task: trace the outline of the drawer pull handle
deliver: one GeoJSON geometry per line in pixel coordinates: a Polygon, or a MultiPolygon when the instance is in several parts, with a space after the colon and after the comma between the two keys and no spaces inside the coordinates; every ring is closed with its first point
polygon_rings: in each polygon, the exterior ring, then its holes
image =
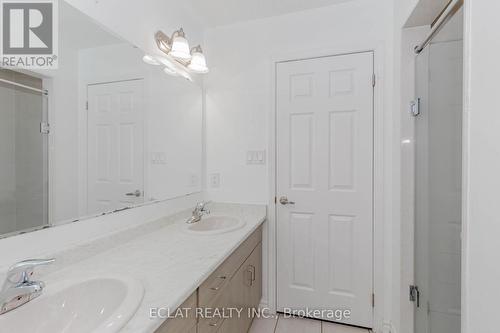
{"type": "Polygon", "coordinates": [[[216,277],[222,281],[215,287],[211,287],[210,289],[214,291],[218,291],[222,287],[225,282],[225,280],[228,278],[225,276],[218,276],[220,277],[216,277]]]}
{"type": "Polygon", "coordinates": [[[251,265],[249,265],[246,270],[248,277],[249,275],[248,282],[248,286],[252,286],[254,281],[255,281],[256,277],[255,276],[256,272],[255,270],[255,266],[251,265]]]}

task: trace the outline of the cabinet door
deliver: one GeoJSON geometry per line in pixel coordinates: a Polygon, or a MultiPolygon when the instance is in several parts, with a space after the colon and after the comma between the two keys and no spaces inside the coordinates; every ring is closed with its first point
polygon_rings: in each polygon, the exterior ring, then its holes
{"type": "Polygon", "coordinates": [[[247,266],[247,280],[249,292],[248,296],[249,304],[249,308],[258,308],[261,301],[262,293],[262,244],[260,243],[255,249],[252,254],[248,259],[246,264],[247,266]]]}
{"type": "Polygon", "coordinates": [[[230,306],[241,310],[240,316],[236,316],[226,319],[223,326],[229,332],[247,332],[253,320],[254,309],[258,307],[261,299],[262,291],[262,247],[260,242],[252,253],[247,259],[234,276],[230,284],[230,306]]]}

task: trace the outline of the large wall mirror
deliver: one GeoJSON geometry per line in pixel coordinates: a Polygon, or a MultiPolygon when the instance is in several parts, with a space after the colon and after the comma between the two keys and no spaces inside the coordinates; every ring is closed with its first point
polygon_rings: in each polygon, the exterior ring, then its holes
{"type": "Polygon", "coordinates": [[[116,36],[62,0],[60,4],[59,69],[33,72],[0,69],[0,224],[0,237],[88,218],[156,201],[169,199],[201,191],[202,145],[202,89],[197,83],[165,74],[160,68],[142,62],[143,52],[116,36]]]}

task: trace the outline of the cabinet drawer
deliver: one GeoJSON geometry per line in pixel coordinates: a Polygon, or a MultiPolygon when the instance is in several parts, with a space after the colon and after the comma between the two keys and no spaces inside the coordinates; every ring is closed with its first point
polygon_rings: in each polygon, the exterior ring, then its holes
{"type": "MultiPolygon", "coordinates": [[[[224,317],[212,317],[209,316],[205,317],[198,317],[198,333],[214,333],[218,331],[225,319],[224,317]]],[[[225,310],[223,309],[228,307],[230,303],[230,295],[226,290],[213,300],[210,307],[205,307],[199,310],[203,312],[207,309],[213,311],[218,308],[221,314],[225,310]]]]}
{"type": "Polygon", "coordinates": [[[229,282],[238,269],[248,257],[249,257],[253,250],[262,239],[262,227],[259,227],[256,231],[245,240],[236,251],[221,264],[199,288],[199,307],[209,307],[222,292],[229,283],[229,282]]]}
{"type": "Polygon", "coordinates": [[[197,322],[196,313],[195,313],[197,305],[197,290],[178,308],[181,309],[190,309],[187,313],[187,317],[179,317],[171,318],[167,319],[164,323],[155,333],[180,333],[191,332],[194,327],[196,327],[197,322]]]}

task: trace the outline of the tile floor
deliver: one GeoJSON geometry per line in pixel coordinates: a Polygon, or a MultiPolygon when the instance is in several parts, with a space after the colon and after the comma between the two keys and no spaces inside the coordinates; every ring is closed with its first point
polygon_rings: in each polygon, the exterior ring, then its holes
{"type": "Polygon", "coordinates": [[[279,318],[267,319],[259,318],[261,319],[255,319],[252,326],[249,331],[249,333],[368,333],[372,332],[366,329],[356,328],[348,326],[309,319],[299,318],[285,318],[280,315],[279,318]]]}

